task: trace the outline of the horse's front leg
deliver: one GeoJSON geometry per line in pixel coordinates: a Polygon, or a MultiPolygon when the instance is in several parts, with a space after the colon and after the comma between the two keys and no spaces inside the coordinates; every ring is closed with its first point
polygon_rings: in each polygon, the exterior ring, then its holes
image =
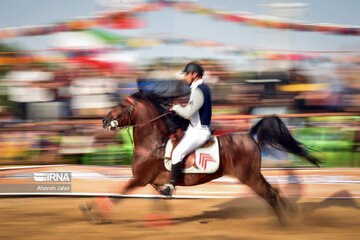
{"type": "MultiPolygon", "coordinates": [[[[98,224],[111,222],[108,219],[115,208],[115,204],[118,204],[123,198],[103,196],[97,196],[92,200],[88,202],[82,203],[79,207],[85,218],[91,223],[98,224]]],[[[121,195],[125,195],[129,193],[129,192],[137,187],[142,186],[137,179],[133,178],[128,181],[123,189],[118,193],[121,195]]]]}
{"type": "MultiPolygon", "coordinates": [[[[80,209],[89,222],[94,223],[100,223],[109,222],[108,219],[110,215],[113,211],[115,207],[115,204],[118,204],[122,198],[115,197],[111,198],[107,196],[99,196],[93,200],[80,205],[80,209]]],[[[132,190],[136,188],[145,186],[149,183],[155,178],[159,168],[153,165],[155,160],[149,159],[142,159],[134,162],[133,169],[133,178],[128,181],[125,186],[118,193],[121,195],[126,195],[132,190]]],[[[113,191],[110,192],[117,192],[118,188],[113,191]]]]}

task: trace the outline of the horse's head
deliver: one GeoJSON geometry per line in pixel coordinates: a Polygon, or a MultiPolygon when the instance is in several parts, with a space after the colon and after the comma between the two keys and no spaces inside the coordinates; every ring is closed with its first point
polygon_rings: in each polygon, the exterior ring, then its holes
{"type": "Polygon", "coordinates": [[[135,99],[132,98],[128,96],[125,101],[120,104],[111,111],[108,114],[108,115],[103,118],[103,128],[109,128],[110,130],[114,130],[118,127],[128,126],[132,124],[131,117],[132,119],[132,114],[134,110],[135,106],[135,99]]]}

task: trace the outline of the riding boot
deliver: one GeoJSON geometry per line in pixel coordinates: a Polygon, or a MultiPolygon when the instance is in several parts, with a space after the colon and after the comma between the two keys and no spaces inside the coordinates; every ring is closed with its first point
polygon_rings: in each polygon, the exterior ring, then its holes
{"type": "Polygon", "coordinates": [[[165,189],[158,191],[162,194],[168,197],[171,197],[175,188],[175,187],[179,180],[182,174],[182,162],[175,164],[172,165],[171,175],[170,184],[165,184],[165,189]]]}

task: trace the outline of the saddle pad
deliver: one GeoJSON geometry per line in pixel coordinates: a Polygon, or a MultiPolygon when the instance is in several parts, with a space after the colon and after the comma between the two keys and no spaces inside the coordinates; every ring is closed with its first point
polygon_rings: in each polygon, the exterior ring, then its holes
{"type": "MultiPolygon", "coordinates": [[[[198,149],[194,152],[185,157],[185,162],[190,158],[195,156],[195,164],[188,168],[183,169],[183,173],[213,173],[217,171],[219,167],[220,163],[219,147],[218,140],[216,137],[213,138],[208,141],[213,141],[214,143],[206,147],[202,147],[198,149]]],[[[164,159],[165,168],[169,171],[171,171],[171,154],[173,149],[173,145],[170,139],[167,143],[165,150],[165,161],[164,159]]]]}

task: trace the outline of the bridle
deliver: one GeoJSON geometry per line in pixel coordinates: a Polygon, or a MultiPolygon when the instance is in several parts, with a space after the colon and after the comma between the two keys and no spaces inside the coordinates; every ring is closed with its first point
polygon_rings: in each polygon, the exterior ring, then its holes
{"type": "Polygon", "coordinates": [[[135,108],[136,102],[133,98],[127,97],[127,99],[131,104],[129,108],[127,110],[128,119],[129,124],[121,127],[119,127],[119,124],[117,120],[120,117],[121,113],[118,114],[110,123],[110,125],[112,128],[119,129],[131,127],[138,127],[145,126],[167,115],[172,113],[172,111],[169,111],[158,116],[150,120],[143,123],[133,124],[131,124],[131,116],[135,108]]]}
{"type": "Polygon", "coordinates": [[[133,124],[132,126],[131,121],[131,116],[135,108],[136,101],[134,99],[127,97],[127,99],[131,104],[131,105],[127,110],[129,122],[129,124],[121,127],[119,127],[119,124],[117,120],[120,117],[121,113],[119,113],[115,119],[110,122],[110,127],[114,129],[118,129],[120,130],[124,128],[127,128],[127,131],[131,141],[132,145],[134,144],[134,141],[130,133],[130,128],[128,127],[138,127],[145,126],[171,113],[171,111],[169,111],[154,118],[150,120],[143,123],[133,124]]]}

